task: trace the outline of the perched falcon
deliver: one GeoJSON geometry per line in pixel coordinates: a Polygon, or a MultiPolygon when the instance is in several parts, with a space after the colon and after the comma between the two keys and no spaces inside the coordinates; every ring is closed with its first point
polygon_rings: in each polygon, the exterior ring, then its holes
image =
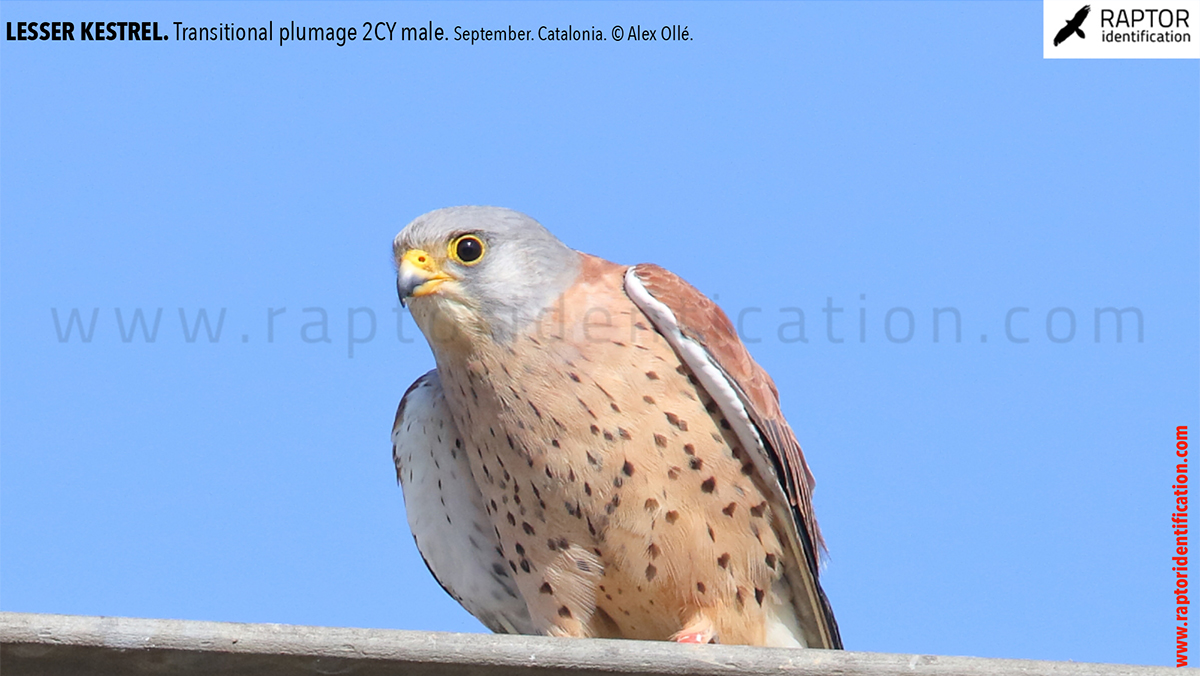
{"type": "Polygon", "coordinates": [[[494,207],[456,207],[430,212],[407,225],[394,241],[399,293],[431,347],[437,367],[417,380],[402,398],[393,429],[393,456],[413,535],[430,570],[449,593],[488,627],[499,632],[841,649],[835,618],[818,580],[818,551],[823,545],[810,500],[814,481],[781,408],[773,381],[752,359],[725,315],[714,303],[678,277],[655,265],[622,266],[568,248],[528,215],[494,207]]]}

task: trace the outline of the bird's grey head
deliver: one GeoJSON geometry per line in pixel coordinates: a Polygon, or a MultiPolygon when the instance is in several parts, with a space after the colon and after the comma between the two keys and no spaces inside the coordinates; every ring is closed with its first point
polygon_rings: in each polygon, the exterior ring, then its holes
{"type": "Polygon", "coordinates": [[[397,286],[401,302],[410,305],[413,316],[432,345],[461,336],[489,335],[495,341],[505,341],[544,312],[574,281],[580,270],[580,254],[567,247],[536,221],[522,213],[498,207],[462,206],[436,210],[416,218],[397,235],[394,242],[394,255],[398,270],[397,286]]]}

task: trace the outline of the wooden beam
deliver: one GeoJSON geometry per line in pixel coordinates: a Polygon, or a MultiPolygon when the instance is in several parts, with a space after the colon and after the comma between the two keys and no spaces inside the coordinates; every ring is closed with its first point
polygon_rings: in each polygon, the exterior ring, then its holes
{"type": "Polygon", "coordinates": [[[1148,676],[1171,673],[1169,668],[1085,663],[703,645],[680,645],[662,642],[581,639],[300,626],[13,613],[0,613],[0,670],[6,676],[106,676],[152,674],[163,676],[275,676],[344,674],[358,676],[406,675],[415,676],[554,676],[599,674],[689,676],[1148,676]]]}

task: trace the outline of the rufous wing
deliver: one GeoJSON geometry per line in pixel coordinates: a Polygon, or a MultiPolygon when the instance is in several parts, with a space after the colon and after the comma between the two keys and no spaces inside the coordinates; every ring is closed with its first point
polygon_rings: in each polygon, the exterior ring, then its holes
{"type": "Polygon", "coordinates": [[[726,315],[717,305],[684,280],[655,264],[640,264],[627,270],[624,290],[675,349],[734,426],[753,459],[763,481],[777,489],[780,498],[786,502],[792,517],[788,537],[795,547],[799,568],[796,572],[802,589],[794,589],[796,608],[810,647],[841,649],[842,645],[833,611],[819,583],[818,550],[825,547],[811,503],[815,482],[795,435],[782,414],[778,393],[773,380],[752,358],[726,315]]]}

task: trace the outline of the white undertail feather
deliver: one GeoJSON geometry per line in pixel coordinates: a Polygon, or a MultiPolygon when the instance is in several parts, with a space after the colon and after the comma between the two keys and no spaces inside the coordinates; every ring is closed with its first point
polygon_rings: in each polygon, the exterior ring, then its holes
{"type": "Polygon", "coordinates": [[[403,491],[408,521],[419,551],[437,580],[453,598],[491,630],[500,633],[536,634],[527,607],[509,573],[506,561],[497,551],[498,541],[471,473],[466,453],[473,452],[458,433],[445,400],[436,370],[427,373],[415,382],[403,399],[392,436],[394,461],[403,491]]]}

